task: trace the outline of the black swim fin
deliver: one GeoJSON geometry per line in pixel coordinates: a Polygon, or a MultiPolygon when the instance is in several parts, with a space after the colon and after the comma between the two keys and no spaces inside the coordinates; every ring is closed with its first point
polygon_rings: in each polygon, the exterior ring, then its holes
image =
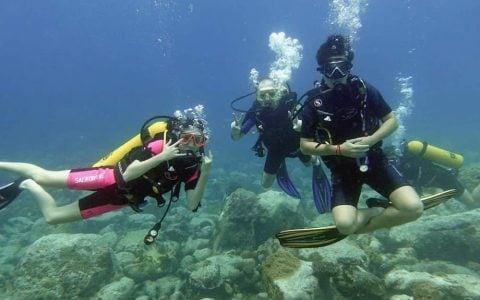
{"type": "MultiPolygon", "coordinates": [[[[282,246],[292,248],[308,248],[328,246],[329,245],[337,242],[347,237],[347,235],[340,234],[335,225],[330,225],[323,227],[286,230],[276,233],[276,237],[282,246]]],[[[458,192],[454,189],[449,190],[421,198],[424,205],[424,209],[428,209],[438,205],[453,197],[458,192]]],[[[376,200],[382,200],[381,198],[376,200]]],[[[389,202],[385,200],[384,202],[389,202]]]]}
{"type": "Polygon", "coordinates": [[[331,211],[331,188],[329,180],[322,167],[319,163],[318,165],[313,165],[312,184],[312,190],[314,201],[317,211],[321,214],[331,211]]]}
{"type": "MultiPolygon", "coordinates": [[[[441,192],[420,198],[424,206],[424,210],[426,210],[439,205],[440,204],[455,196],[457,192],[456,188],[441,192]]],[[[368,207],[381,207],[386,208],[391,205],[391,202],[386,199],[382,198],[369,198],[365,201],[368,207]]]]}
{"type": "Polygon", "coordinates": [[[16,199],[18,195],[23,191],[19,187],[20,183],[24,181],[26,179],[24,178],[20,178],[16,180],[15,181],[1,187],[0,188],[0,210],[4,208],[9,205],[12,201],[16,199]]]}
{"type": "Polygon", "coordinates": [[[285,159],[280,166],[280,167],[277,172],[276,176],[277,182],[281,189],[287,194],[292,197],[300,199],[301,197],[300,193],[298,191],[289,177],[285,161],[285,159]]]}

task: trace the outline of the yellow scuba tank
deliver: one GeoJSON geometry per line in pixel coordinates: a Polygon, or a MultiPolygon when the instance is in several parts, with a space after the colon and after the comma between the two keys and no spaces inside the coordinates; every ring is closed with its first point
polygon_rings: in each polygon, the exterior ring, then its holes
{"type": "MultiPolygon", "coordinates": [[[[139,133],[123,144],[102,158],[93,165],[93,167],[108,166],[113,166],[125,156],[132,148],[137,147],[142,145],[142,141],[140,133],[139,133]]],[[[149,136],[152,137],[163,132],[166,136],[167,128],[167,122],[161,121],[154,123],[147,127],[149,136]]],[[[165,141],[165,135],[164,138],[165,141]]]]}
{"type": "Polygon", "coordinates": [[[449,168],[454,168],[458,169],[463,165],[464,159],[462,155],[445,150],[431,145],[425,142],[415,140],[408,142],[407,146],[407,150],[411,153],[425,158],[433,162],[449,168]]]}

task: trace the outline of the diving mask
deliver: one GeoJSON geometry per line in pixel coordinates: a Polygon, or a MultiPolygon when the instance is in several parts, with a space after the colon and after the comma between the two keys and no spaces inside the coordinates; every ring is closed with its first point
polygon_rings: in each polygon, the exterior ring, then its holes
{"type": "Polygon", "coordinates": [[[263,106],[273,106],[277,103],[279,98],[278,91],[275,89],[270,89],[268,90],[259,90],[257,93],[257,99],[259,103],[263,106]]]}
{"type": "Polygon", "coordinates": [[[196,133],[190,133],[192,132],[188,133],[181,133],[180,136],[180,144],[181,144],[185,145],[191,143],[189,142],[193,142],[195,146],[200,147],[204,146],[206,142],[206,138],[204,135],[196,133]]]}
{"type": "Polygon", "coordinates": [[[339,79],[344,77],[348,75],[352,67],[352,65],[350,61],[344,57],[340,57],[338,58],[334,58],[317,69],[324,75],[324,76],[330,79],[339,79]]]}

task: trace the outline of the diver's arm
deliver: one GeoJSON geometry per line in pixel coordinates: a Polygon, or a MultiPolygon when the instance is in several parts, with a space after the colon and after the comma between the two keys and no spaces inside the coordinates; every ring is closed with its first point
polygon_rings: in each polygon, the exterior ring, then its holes
{"type": "Polygon", "coordinates": [[[195,188],[191,190],[187,190],[186,193],[188,204],[189,209],[193,211],[197,209],[203,197],[205,189],[208,179],[210,169],[213,159],[211,152],[210,151],[208,156],[204,156],[201,169],[201,173],[195,188]]]}
{"type": "Polygon", "coordinates": [[[390,113],[383,117],[382,119],[382,123],[378,130],[376,131],[371,135],[370,136],[370,140],[369,145],[373,145],[379,142],[385,138],[391,135],[394,131],[398,129],[399,125],[398,121],[393,112],[390,112],[390,113]]]}
{"type": "Polygon", "coordinates": [[[361,144],[372,146],[376,144],[393,133],[399,126],[399,124],[393,112],[391,112],[382,118],[382,123],[380,126],[372,135],[364,137],[360,137],[355,139],[350,140],[352,143],[361,144]]]}
{"type": "Polygon", "coordinates": [[[330,155],[335,155],[336,153],[336,147],[335,145],[325,144],[320,144],[314,141],[314,139],[306,138],[301,138],[300,141],[300,148],[302,152],[303,153],[309,155],[325,156],[330,155]]]}
{"type": "Polygon", "coordinates": [[[178,147],[177,147],[181,140],[178,141],[171,145],[171,140],[165,144],[162,152],[147,159],[143,161],[136,160],[129,164],[125,170],[122,174],[123,180],[127,182],[131,181],[143,175],[160,164],[167,161],[180,156],[185,156],[185,153],[180,153],[178,147]]]}
{"type": "Polygon", "coordinates": [[[335,155],[339,156],[343,156],[353,158],[363,157],[369,148],[369,145],[359,144],[354,143],[349,140],[337,145],[325,144],[318,143],[311,139],[305,138],[301,138],[300,145],[301,151],[305,154],[321,156],[335,155]]]}

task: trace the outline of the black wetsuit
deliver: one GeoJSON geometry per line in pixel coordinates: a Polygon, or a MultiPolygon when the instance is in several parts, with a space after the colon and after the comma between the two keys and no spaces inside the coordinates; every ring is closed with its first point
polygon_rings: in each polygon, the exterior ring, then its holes
{"type": "Polygon", "coordinates": [[[245,135],[255,125],[259,132],[259,138],[268,150],[266,160],[264,167],[264,172],[270,174],[276,174],[281,164],[286,157],[297,157],[303,162],[308,162],[312,157],[304,154],[299,151],[300,143],[300,133],[294,130],[292,126],[291,113],[297,103],[296,98],[296,93],[291,92],[281,98],[277,107],[275,108],[261,106],[258,101],[255,101],[247,113],[242,123],[241,132],[245,135]]]}
{"type": "MultiPolygon", "coordinates": [[[[313,139],[320,143],[328,142],[334,145],[341,144],[347,140],[373,134],[380,126],[381,119],[393,111],[384,100],[379,91],[371,85],[363,82],[360,78],[350,75],[346,85],[338,86],[329,91],[325,84],[308,92],[307,104],[302,112],[302,129],[301,134],[302,138],[313,139]]],[[[368,171],[362,173],[359,169],[359,160],[342,156],[322,156],[323,160],[332,173],[332,207],[343,204],[357,206],[362,185],[367,184],[382,195],[388,198],[391,193],[398,188],[407,184],[399,172],[388,161],[381,148],[382,141],[371,147],[367,154],[368,171]]],[[[365,163],[365,157],[360,160],[365,163]]]]}
{"type": "Polygon", "coordinates": [[[460,182],[457,177],[458,173],[457,170],[445,168],[434,163],[420,156],[411,154],[405,151],[401,156],[391,159],[401,172],[407,181],[421,194],[423,188],[428,187],[436,187],[444,190],[453,189],[457,190],[457,196],[461,196],[464,192],[465,188],[460,182]]]}

